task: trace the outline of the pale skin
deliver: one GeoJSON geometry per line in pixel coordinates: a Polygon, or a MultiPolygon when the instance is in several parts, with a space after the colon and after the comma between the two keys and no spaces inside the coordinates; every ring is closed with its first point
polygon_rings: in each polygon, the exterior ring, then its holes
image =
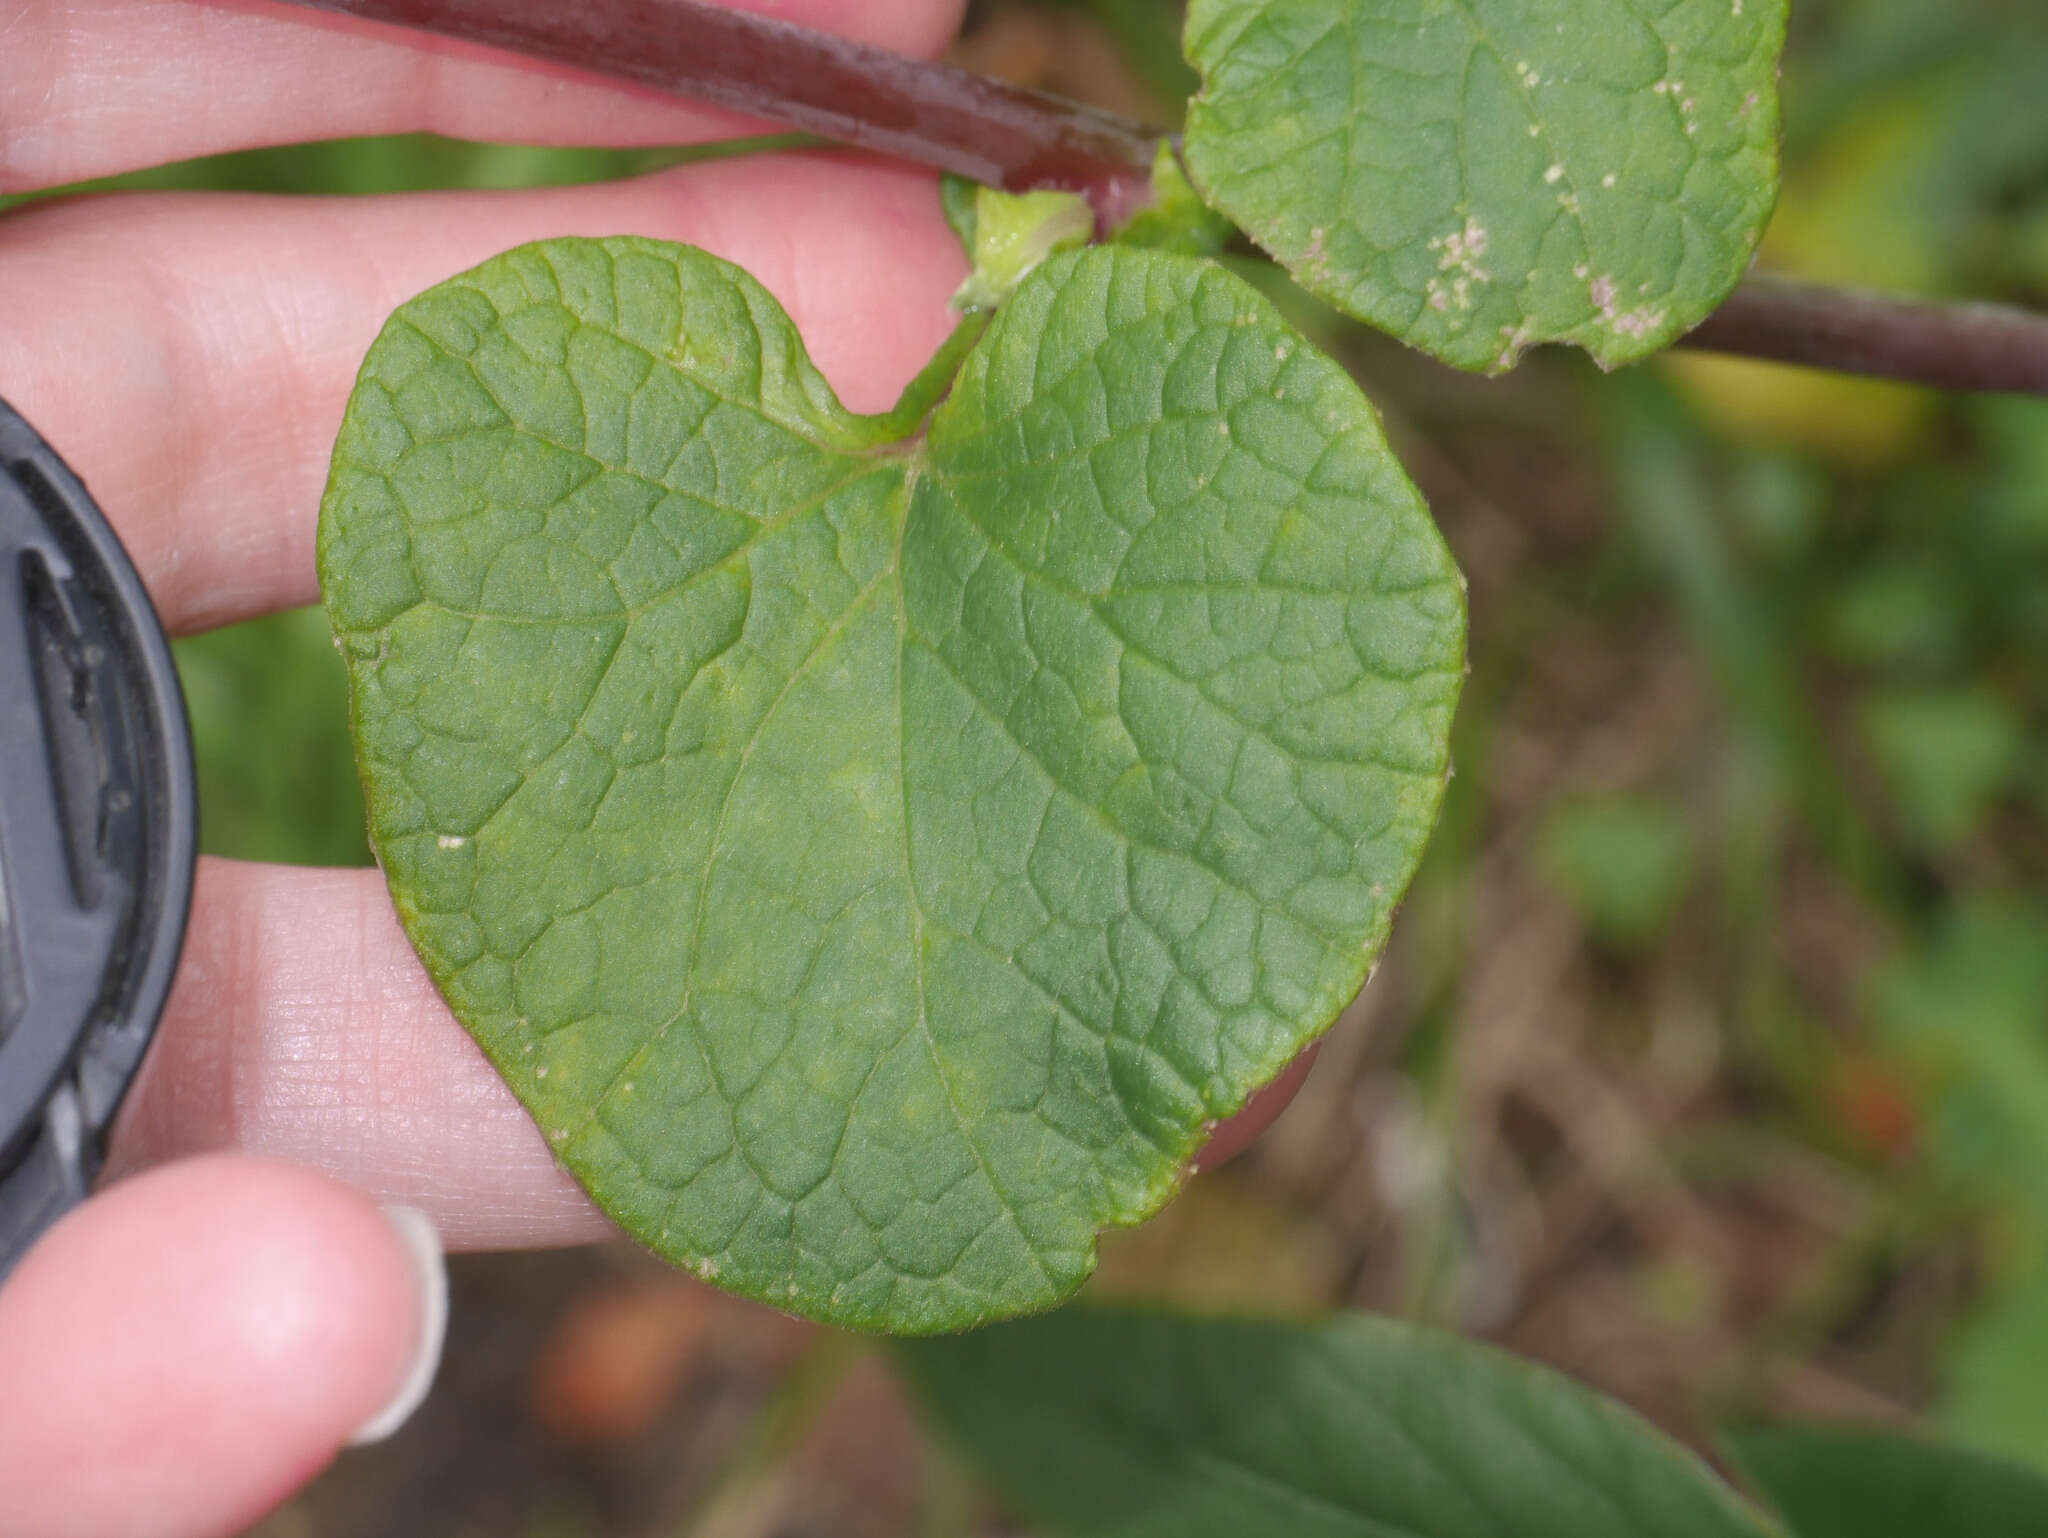
{"type": "MultiPolygon", "coordinates": [[[[105,1191],[52,1230],[0,1292],[0,1488],[8,1538],[201,1538],[240,1531],[326,1465],[405,1374],[418,1328],[411,1270],[377,1203],[423,1208],[451,1248],[511,1248],[583,1242],[611,1232],[439,999],[399,929],[379,874],[279,867],[203,860],[184,959],[156,1044],[116,1126],[105,1191]]],[[[822,370],[855,410],[883,410],[945,335],[963,264],[926,173],[847,157],[783,157],[683,168],[631,183],[568,189],[339,200],[143,194],[74,201],[0,217],[0,390],[82,474],[129,549],[169,629],[183,634],[317,600],[312,541],[328,454],[357,365],[390,310],[420,290],[513,244],[552,235],[632,232],[697,244],[750,269],[791,311],[822,370]]],[[[0,192],[18,192],[216,151],[342,135],[422,130],[517,142],[636,144],[726,137],[755,127],[704,109],[256,0],[0,0],[0,192]]],[[[921,55],[939,51],[957,26],[960,0],[758,0],[756,8],[921,55]]],[[[1281,1090],[1220,1131],[1205,1163],[1250,1139],[1292,1092],[1281,1090]]]]}

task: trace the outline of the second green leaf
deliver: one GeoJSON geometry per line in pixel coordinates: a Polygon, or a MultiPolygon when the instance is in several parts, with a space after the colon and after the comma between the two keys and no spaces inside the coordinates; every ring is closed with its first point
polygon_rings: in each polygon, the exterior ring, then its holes
{"type": "Polygon", "coordinates": [[[1184,45],[1205,83],[1191,104],[1185,136],[1189,170],[1203,193],[1322,299],[1448,362],[1471,370],[1504,371],[1536,342],[1572,342],[1609,367],[1662,348],[1708,316],[1744,272],[1776,199],[1779,123],[1776,75],[1785,35],[1787,0],[1192,0],[1184,45]]]}

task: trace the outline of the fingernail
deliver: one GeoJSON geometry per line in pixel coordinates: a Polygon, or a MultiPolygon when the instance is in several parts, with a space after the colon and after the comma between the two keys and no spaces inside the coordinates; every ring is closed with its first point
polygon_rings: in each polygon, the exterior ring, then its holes
{"type": "Polygon", "coordinates": [[[412,1266],[416,1285],[418,1325],[413,1354],[395,1395],[348,1440],[350,1446],[365,1446],[388,1438],[409,1419],[428,1394],[442,1355],[448,1312],[448,1283],[442,1246],[432,1219],[419,1208],[393,1204],[380,1209],[399,1238],[412,1266]]]}

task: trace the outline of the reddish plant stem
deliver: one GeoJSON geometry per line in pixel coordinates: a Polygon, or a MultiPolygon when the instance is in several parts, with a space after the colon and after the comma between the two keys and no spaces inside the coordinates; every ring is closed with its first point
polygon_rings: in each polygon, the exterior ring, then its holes
{"type": "MultiPolygon", "coordinates": [[[[967,72],[696,0],[293,0],[298,4],[468,40],[643,84],[1008,188],[1057,187],[1088,194],[1104,229],[1119,223],[1149,198],[1149,172],[1163,134],[1117,116],[967,72]]],[[[2048,394],[2048,316],[2006,306],[1928,302],[1754,275],[1679,346],[1903,380],[1949,389],[2048,394]]]]}
{"type": "Polygon", "coordinates": [[[1104,223],[1114,224],[1149,198],[1149,175],[1161,134],[1128,120],[942,64],[914,60],[862,43],[695,0],[295,0],[311,7],[485,44],[624,79],[1009,188],[1054,187],[1087,193],[1104,223]]]}
{"type": "Polygon", "coordinates": [[[1755,273],[1680,344],[1702,349],[1901,380],[1947,389],[2048,394],[2048,315],[2006,305],[1925,301],[1867,291],[1832,287],[1755,273]]]}

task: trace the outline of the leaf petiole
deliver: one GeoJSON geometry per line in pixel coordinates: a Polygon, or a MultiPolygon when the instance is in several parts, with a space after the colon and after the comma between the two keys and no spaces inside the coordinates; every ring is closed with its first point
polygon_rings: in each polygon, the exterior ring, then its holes
{"type": "Polygon", "coordinates": [[[870,419],[885,442],[877,452],[884,454],[910,452],[933,411],[945,399],[961,366],[985,330],[993,312],[982,308],[964,313],[946,339],[904,389],[895,404],[888,411],[870,419]]]}

